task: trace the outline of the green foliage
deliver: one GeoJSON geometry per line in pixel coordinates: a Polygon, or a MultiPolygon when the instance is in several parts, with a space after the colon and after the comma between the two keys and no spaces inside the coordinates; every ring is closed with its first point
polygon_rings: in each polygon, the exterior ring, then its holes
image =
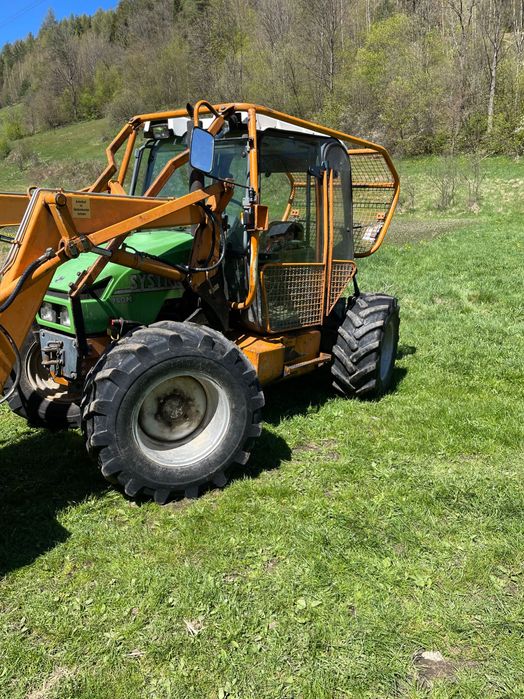
{"type": "Polygon", "coordinates": [[[415,20],[407,15],[397,14],[374,25],[368,34],[365,45],[357,51],[353,71],[346,89],[347,93],[348,110],[344,125],[349,130],[354,120],[359,124],[361,132],[379,132],[381,140],[406,154],[440,151],[449,137],[442,114],[446,99],[447,86],[445,77],[450,67],[439,35],[431,30],[419,37],[415,20]]]}
{"type": "Polygon", "coordinates": [[[20,117],[17,114],[13,113],[11,117],[3,124],[3,128],[6,138],[10,141],[18,140],[22,138],[26,135],[24,131],[20,117]]]}
{"type": "Polygon", "coordinates": [[[20,141],[14,145],[7,157],[8,163],[14,165],[20,170],[26,170],[30,166],[35,166],[38,162],[38,157],[34,152],[30,145],[27,141],[20,141]]]}
{"type": "Polygon", "coordinates": [[[5,159],[9,154],[11,150],[11,147],[9,139],[4,136],[0,136],[0,159],[5,159]]]}
{"type": "Polygon", "coordinates": [[[83,119],[94,119],[103,117],[108,111],[109,107],[120,89],[122,85],[121,74],[116,66],[104,66],[98,67],[94,76],[92,84],[88,86],[80,93],[79,100],[79,111],[83,119]]]}

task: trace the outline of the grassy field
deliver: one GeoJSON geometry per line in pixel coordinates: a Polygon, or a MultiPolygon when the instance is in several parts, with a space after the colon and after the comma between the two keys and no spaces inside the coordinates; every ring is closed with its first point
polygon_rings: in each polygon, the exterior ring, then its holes
{"type": "MultiPolygon", "coordinates": [[[[28,186],[37,185],[67,187],[72,180],[76,186],[83,183],[76,183],[77,170],[88,167],[85,185],[90,184],[90,176],[96,163],[105,164],[105,149],[116,133],[108,124],[105,119],[96,121],[88,122],[67,126],[12,142],[12,151],[0,165],[0,191],[24,191],[28,186]]],[[[99,164],[98,171],[102,169],[99,164]]]]}
{"type": "Polygon", "coordinates": [[[12,699],[290,699],[524,697],[524,478],[524,306],[522,301],[524,164],[497,158],[484,162],[483,200],[473,213],[466,207],[462,188],[454,206],[444,214],[433,207],[432,162],[425,158],[401,164],[402,174],[415,185],[414,204],[399,217],[387,247],[361,265],[361,287],[397,294],[402,306],[401,338],[394,390],[379,402],[344,401],[331,391],[329,373],[321,373],[267,390],[264,431],[248,466],[223,490],[161,508],[149,503],[134,504],[108,486],[84,454],[81,436],[32,430],[5,410],[0,413],[1,543],[0,626],[0,696],[12,699]],[[441,653],[445,660],[429,668],[417,658],[422,649],[441,653]]]}

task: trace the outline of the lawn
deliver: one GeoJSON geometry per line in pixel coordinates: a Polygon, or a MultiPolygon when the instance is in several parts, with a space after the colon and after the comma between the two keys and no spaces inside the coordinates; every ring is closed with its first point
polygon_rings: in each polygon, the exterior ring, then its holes
{"type": "Polygon", "coordinates": [[[286,699],[524,697],[524,479],[524,306],[522,301],[524,164],[498,158],[484,162],[483,201],[475,213],[466,210],[461,189],[456,205],[444,214],[432,207],[431,162],[423,159],[401,163],[401,173],[417,185],[414,207],[399,216],[388,245],[361,265],[360,287],[397,294],[401,304],[401,338],[394,390],[378,402],[346,401],[332,393],[328,371],[266,390],[265,428],[249,463],[224,490],[214,490],[195,501],[180,501],[164,507],[130,501],[107,485],[86,457],[79,433],[57,434],[31,429],[4,409],[0,414],[0,477],[3,484],[0,601],[0,696],[12,699],[286,699]],[[441,677],[431,679],[415,657],[422,649],[442,653],[441,677]]]}

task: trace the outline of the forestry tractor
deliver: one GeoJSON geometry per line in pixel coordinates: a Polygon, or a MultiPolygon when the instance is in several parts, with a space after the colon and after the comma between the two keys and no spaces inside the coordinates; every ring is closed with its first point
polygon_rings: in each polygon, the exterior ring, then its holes
{"type": "Polygon", "coordinates": [[[10,246],[0,271],[0,389],[13,410],[33,424],[53,429],[81,426],[87,448],[108,480],[121,485],[129,497],[145,494],[161,504],[177,494],[194,497],[204,485],[224,486],[230,465],[247,463],[254,440],[260,435],[264,385],[298,376],[329,364],[335,388],[346,397],[377,398],[391,387],[398,341],[399,313],[397,299],[382,293],[361,293],[357,284],[355,259],[373,254],[383,241],[399,198],[399,179],[387,151],[376,144],[260,106],[244,103],[214,105],[202,100],[181,110],[136,116],[127,123],[107,149],[107,165],[94,184],[81,191],[32,188],[25,194],[0,194],[0,227],[17,226],[15,237],[1,236],[10,246]]]}

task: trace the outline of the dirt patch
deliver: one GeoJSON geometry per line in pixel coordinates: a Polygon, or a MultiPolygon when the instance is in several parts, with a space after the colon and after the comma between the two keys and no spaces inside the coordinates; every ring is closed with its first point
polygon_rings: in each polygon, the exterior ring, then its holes
{"type": "Polygon", "coordinates": [[[298,455],[310,453],[317,453],[321,454],[331,461],[335,461],[339,459],[340,455],[337,449],[338,443],[337,439],[327,438],[322,440],[318,443],[314,442],[305,443],[297,445],[293,450],[294,454],[298,455]]]}
{"type": "Polygon", "coordinates": [[[421,219],[413,219],[405,220],[399,217],[393,219],[393,220],[386,239],[388,243],[398,244],[415,243],[424,240],[431,240],[439,236],[467,226],[476,222],[475,219],[464,218],[435,220],[421,219]]]}
{"type": "Polygon", "coordinates": [[[48,699],[53,691],[61,681],[65,678],[72,676],[73,672],[69,669],[61,667],[57,667],[49,677],[44,682],[41,688],[30,692],[26,695],[26,699],[48,699]]]}
{"type": "Polygon", "coordinates": [[[299,454],[302,453],[314,453],[319,451],[320,447],[317,443],[305,443],[298,446],[294,448],[294,452],[299,454]]]}
{"type": "Polygon", "coordinates": [[[456,665],[445,659],[439,651],[434,651],[420,650],[415,653],[413,657],[413,665],[415,669],[417,682],[422,688],[432,688],[434,680],[454,680],[456,676],[456,665]]]}
{"type": "Polygon", "coordinates": [[[265,562],[264,567],[265,572],[272,572],[276,569],[279,564],[279,560],[276,558],[271,558],[265,562]]]}

